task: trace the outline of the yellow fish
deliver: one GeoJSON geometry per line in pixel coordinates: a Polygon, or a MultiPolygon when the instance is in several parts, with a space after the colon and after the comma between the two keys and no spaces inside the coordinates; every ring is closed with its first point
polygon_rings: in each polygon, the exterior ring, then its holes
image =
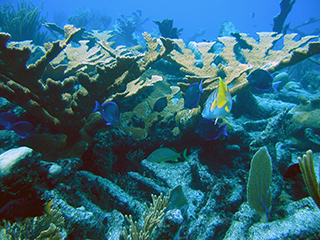
{"type": "Polygon", "coordinates": [[[218,118],[222,118],[230,113],[230,112],[232,108],[232,97],[228,89],[227,84],[226,85],[220,77],[219,78],[219,85],[217,89],[213,91],[206,101],[204,109],[202,113],[202,117],[207,118],[214,119],[218,120],[218,118]]]}

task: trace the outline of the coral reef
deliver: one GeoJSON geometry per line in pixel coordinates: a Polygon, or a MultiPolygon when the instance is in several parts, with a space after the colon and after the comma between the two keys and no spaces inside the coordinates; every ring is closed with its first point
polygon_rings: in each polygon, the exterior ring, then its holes
{"type": "Polygon", "coordinates": [[[284,32],[284,34],[289,26],[290,25],[286,25],[284,30],[283,27],[284,23],[293,6],[295,2],[295,0],[281,0],[280,5],[281,10],[279,14],[274,17],[274,20],[273,31],[279,33],[284,32]]]}
{"type": "Polygon", "coordinates": [[[126,240],[133,239],[137,239],[144,240],[151,239],[152,233],[154,229],[164,217],[165,212],[169,205],[169,201],[170,195],[166,197],[167,196],[162,196],[162,194],[158,197],[151,195],[152,199],[152,202],[149,208],[146,205],[146,212],[144,212],[143,216],[143,220],[144,224],[141,228],[138,223],[132,219],[132,215],[126,216],[127,221],[130,223],[130,227],[128,232],[126,228],[123,231],[122,236],[121,234],[120,239],[126,240]]]}
{"type": "Polygon", "coordinates": [[[314,171],[314,163],[313,154],[311,150],[308,150],[302,157],[298,157],[299,163],[300,168],[306,185],[309,193],[310,195],[313,199],[318,207],[319,209],[320,207],[320,203],[319,184],[316,175],[314,171]]]}
{"type": "MultiPolygon", "coordinates": [[[[196,53],[185,47],[185,44],[180,40],[175,40],[180,50],[174,50],[165,58],[169,61],[179,66],[181,71],[188,75],[186,79],[190,84],[204,77],[203,85],[205,93],[203,94],[205,99],[218,85],[217,76],[223,76],[227,84],[231,86],[229,88],[232,95],[236,95],[250,86],[246,78],[251,72],[259,68],[263,68],[272,73],[285,67],[293,65],[309,57],[320,53],[320,44],[318,36],[307,36],[297,41],[294,40],[297,34],[288,34],[284,35],[271,32],[259,32],[259,42],[243,33],[240,33],[238,38],[232,37],[219,37],[217,40],[223,44],[222,52],[218,53],[213,52],[215,42],[205,43],[199,43],[195,44],[202,61],[201,67],[196,67],[196,53]],[[273,50],[276,42],[283,37],[284,42],[281,50],[273,50]],[[239,59],[243,57],[245,62],[239,59]],[[310,40],[318,40],[313,42],[310,40]],[[240,47],[240,51],[236,50],[240,47]]],[[[178,83],[182,91],[186,91],[188,84],[184,83],[178,83]]]]}
{"type": "MultiPolygon", "coordinates": [[[[284,173],[289,166],[298,162],[297,158],[306,147],[315,149],[314,158],[318,159],[320,146],[319,123],[319,86],[309,80],[301,81],[302,77],[291,77],[294,72],[310,72],[317,63],[308,60],[308,70],[301,71],[302,66],[294,66],[286,69],[288,74],[279,92],[250,92],[246,78],[254,69],[263,68],[271,72],[290,66],[319,52],[319,38],[314,36],[308,36],[296,41],[294,34],[259,33],[259,42],[243,33],[219,37],[218,42],[189,43],[187,48],[181,39],[152,38],[150,34],[144,33],[145,47],[137,46],[129,48],[121,46],[113,47],[111,32],[90,31],[95,41],[79,39],[73,44],[71,40],[85,32],[66,25],[64,40],[36,47],[29,42],[19,43],[9,43],[9,34],[0,34],[0,92],[9,102],[1,101],[1,111],[9,111],[37,125],[37,135],[20,140],[10,129],[0,130],[0,182],[1,186],[0,207],[17,198],[40,196],[47,201],[52,201],[53,209],[59,209],[65,224],[60,228],[54,223],[44,228],[39,237],[63,237],[71,239],[119,239],[124,228],[133,230],[124,234],[130,239],[141,230],[155,239],[246,239],[262,238],[262,234],[271,238],[296,238],[299,234],[305,238],[318,236],[319,222],[319,210],[310,198],[303,199],[308,194],[298,176],[292,177],[298,180],[293,183],[284,179],[284,173]],[[195,126],[199,120],[203,101],[217,86],[217,77],[223,77],[236,97],[232,117],[226,116],[228,135],[212,141],[206,141],[195,133],[195,126]],[[272,196],[272,208],[268,211],[269,223],[260,223],[259,218],[247,203],[245,187],[248,182],[250,161],[254,151],[261,147],[267,148],[273,165],[270,192],[272,196]],[[116,101],[121,111],[120,122],[109,127],[98,113],[92,113],[95,101],[101,102],[116,101]],[[189,83],[198,82],[203,78],[205,92],[199,105],[192,109],[185,109],[183,95],[189,83]],[[188,157],[164,164],[148,161],[148,154],[161,147],[175,149],[179,152],[188,152],[188,157]],[[178,187],[183,190],[185,201],[183,206],[169,205],[173,200],[165,196],[178,187]],[[165,101],[163,108],[155,109],[155,104],[160,99],[165,101]],[[275,43],[282,38],[285,45],[274,50],[275,43]],[[32,54],[42,54],[40,60],[34,62],[32,54]],[[172,70],[178,72],[174,77],[167,73],[172,70]],[[186,81],[181,81],[186,74],[186,81]],[[289,230],[293,225],[294,231],[289,230]]],[[[0,229],[0,236],[6,234],[6,230],[0,229]]],[[[270,204],[268,199],[264,204],[269,209],[270,204]]]]}
{"type": "Polygon", "coordinates": [[[153,20],[154,23],[158,25],[161,36],[171,38],[179,38],[179,36],[183,30],[183,28],[179,28],[179,30],[177,27],[173,27],[173,19],[165,19],[160,22],[161,21],[157,21],[153,20]]]}
{"type": "Polygon", "coordinates": [[[1,239],[17,239],[57,239],[57,240],[61,239],[65,239],[66,234],[64,231],[65,223],[64,218],[57,207],[52,208],[50,213],[39,217],[32,218],[28,218],[20,222],[11,223],[10,221],[4,221],[4,226],[0,226],[0,230],[4,236],[1,236],[1,239]]]}
{"type": "Polygon", "coordinates": [[[129,16],[120,15],[120,18],[117,18],[113,27],[115,32],[124,39],[127,43],[135,45],[138,44],[138,40],[134,33],[137,31],[141,31],[141,27],[145,22],[149,20],[148,18],[143,19],[141,18],[142,14],[142,10],[136,10],[138,11],[134,12],[129,16]]]}
{"type": "Polygon", "coordinates": [[[78,28],[83,27],[84,27],[88,24],[91,19],[89,16],[89,10],[87,9],[81,8],[76,11],[75,15],[68,17],[68,23],[72,25],[73,25],[78,28]]]}
{"type": "Polygon", "coordinates": [[[40,29],[42,25],[46,20],[46,16],[40,17],[41,12],[43,7],[43,3],[39,8],[30,2],[22,0],[22,1],[17,2],[17,9],[14,8],[13,4],[6,4],[0,7],[0,21],[1,31],[10,33],[12,41],[33,40],[36,44],[43,44],[44,40],[46,34],[40,33],[40,29]]]}
{"type": "Polygon", "coordinates": [[[163,38],[159,41],[148,34],[143,34],[147,44],[147,51],[142,54],[132,49],[125,49],[121,46],[113,50],[107,42],[102,41],[97,45],[89,49],[84,42],[80,42],[80,48],[72,48],[67,45],[80,30],[66,27],[66,40],[54,42],[51,47],[40,60],[33,65],[26,67],[26,62],[30,55],[30,50],[26,48],[21,50],[6,48],[10,35],[1,34],[1,56],[4,61],[0,70],[2,82],[0,94],[10,101],[21,106],[40,122],[44,123],[53,130],[67,135],[70,141],[79,135],[79,131],[85,124],[85,118],[91,114],[95,100],[102,102],[107,99],[119,101],[131,97],[147,87],[151,86],[153,81],[139,84],[137,78],[154,63],[170,52],[173,48],[172,40],[163,38]],[[79,89],[74,89],[77,83],[82,85],[79,89]],[[96,68],[97,74],[89,75],[96,68]],[[60,63],[68,59],[68,65],[60,63]],[[124,91],[123,95],[116,94],[124,91]],[[134,80],[137,82],[129,83],[134,80]]]}

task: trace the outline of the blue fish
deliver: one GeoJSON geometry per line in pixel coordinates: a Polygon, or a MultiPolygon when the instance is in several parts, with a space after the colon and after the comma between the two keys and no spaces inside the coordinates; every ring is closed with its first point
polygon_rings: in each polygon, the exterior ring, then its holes
{"type": "Polygon", "coordinates": [[[203,79],[202,79],[200,83],[194,83],[190,85],[189,86],[185,94],[184,101],[184,106],[191,109],[197,106],[200,100],[201,94],[203,91],[202,87],[203,79]]]}
{"type": "Polygon", "coordinates": [[[30,137],[35,135],[36,133],[34,126],[30,123],[26,121],[21,121],[14,123],[12,126],[12,130],[18,135],[22,138],[25,138],[30,137]]]}
{"type": "Polygon", "coordinates": [[[106,122],[107,122],[106,125],[112,125],[118,122],[119,122],[120,114],[120,112],[117,104],[116,103],[111,101],[109,102],[103,103],[101,106],[96,100],[95,103],[95,108],[93,112],[99,112],[106,122]]]}
{"type": "Polygon", "coordinates": [[[161,97],[163,98],[159,98],[155,103],[153,107],[153,110],[159,112],[161,112],[167,105],[167,98],[165,97],[161,97]]]}
{"type": "Polygon", "coordinates": [[[263,91],[267,91],[271,89],[272,87],[273,77],[268,71],[261,69],[257,69],[253,71],[252,71],[247,78],[248,81],[252,86],[258,90],[263,91]]]}
{"type": "Polygon", "coordinates": [[[14,114],[9,112],[4,112],[0,113],[0,124],[4,126],[6,130],[7,129],[9,130],[12,129],[12,125],[18,121],[18,117],[14,114]]]}
{"type": "Polygon", "coordinates": [[[196,133],[202,138],[208,141],[217,139],[221,134],[228,136],[227,132],[226,131],[226,124],[219,126],[221,125],[217,122],[215,122],[215,120],[207,118],[204,118],[200,120],[196,128],[196,133]]]}

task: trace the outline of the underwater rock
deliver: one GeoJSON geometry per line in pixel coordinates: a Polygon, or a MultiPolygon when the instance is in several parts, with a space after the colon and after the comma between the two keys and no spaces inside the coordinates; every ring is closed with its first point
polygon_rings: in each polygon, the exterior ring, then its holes
{"type": "Polygon", "coordinates": [[[52,164],[49,169],[48,172],[50,176],[55,176],[59,175],[62,171],[62,167],[56,164],[52,164]]]}
{"type": "Polygon", "coordinates": [[[318,229],[320,225],[320,219],[319,210],[313,201],[310,201],[310,198],[305,198],[296,202],[291,202],[283,206],[285,217],[282,219],[276,220],[266,223],[262,223],[255,221],[253,217],[254,211],[250,209],[246,203],[242,204],[240,210],[234,215],[234,219],[223,240],[240,239],[281,239],[286,238],[288,239],[307,238],[311,236],[317,236],[318,233],[316,229],[318,229]]]}
{"type": "Polygon", "coordinates": [[[300,129],[311,128],[318,131],[320,130],[320,108],[317,103],[318,101],[317,99],[313,100],[313,98],[307,105],[301,104],[292,109],[289,113],[292,114],[291,122],[298,127],[297,131],[300,129]]]}
{"type": "Polygon", "coordinates": [[[11,149],[5,152],[0,155],[0,174],[1,178],[7,178],[21,171],[21,167],[27,166],[33,163],[33,161],[34,161],[32,157],[33,153],[33,149],[26,147],[18,147],[20,148],[11,149]]]}
{"type": "Polygon", "coordinates": [[[14,132],[10,130],[7,130],[3,129],[5,130],[0,130],[0,154],[7,150],[18,147],[17,141],[18,142],[20,138],[14,132]]]}
{"type": "Polygon", "coordinates": [[[288,81],[278,93],[279,99],[283,101],[284,102],[288,102],[298,104],[300,103],[300,99],[301,97],[309,99],[313,97],[317,97],[317,93],[313,94],[309,92],[302,88],[300,82],[288,81]]]}
{"type": "Polygon", "coordinates": [[[283,127],[284,123],[289,117],[288,115],[289,109],[288,109],[275,116],[270,119],[264,131],[261,132],[258,137],[255,138],[250,144],[250,148],[257,150],[259,148],[264,146],[268,146],[271,144],[278,142],[278,140],[285,136],[284,130],[283,127]]]}
{"type": "Polygon", "coordinates": [[[174,209],[166,212],[164,217],[152,234],[152,238],[150,239],[174,239],[176,234],[181,226],[184,220],[180,210],[178,209],[174,209]]]}
{"type": "Polygon", "coordinates": [[[278,74],[274,77],[274,83],[280,82],[279,83],[277,89],[279,91],[290,81],[289,74],[286,72],[282,72],[278,74]]]}
{"type": "Polygon", "coordinates": [[[179,127],[181,129],[195,128],[196,125],[201,118],[201,107],[199,106],[196,107],[191,109],[184,109],[178,112],[175,117],[175,121],[176,123],[179,127]]]}

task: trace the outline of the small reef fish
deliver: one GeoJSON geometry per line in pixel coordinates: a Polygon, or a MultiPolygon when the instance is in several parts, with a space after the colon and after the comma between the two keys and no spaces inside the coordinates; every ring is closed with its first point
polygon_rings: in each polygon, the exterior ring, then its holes
{"type": "Polygon", "coordinates": [[[217,122],[216,122],[212,119],[206,118],[204,118],[200,120],[196,128],[196,133],[202,138],[208,141],[217,139],[221,134],[228,136],[227,132],[226,131],[226,124],[222,125],[221,125],[217,122]]]}
{"type": "Polygon", "coordinates": [[[216,119],[216,123],[218,119],[218,118],[222,118],[230,113],[230,112],[232,108],[232,97],[229,91],[227,86],[219,76],[219,85],[217,89],[212,92],[206,101],[204,109],[201,116],[205,118],[216,119]]]}
{"type": "Polygon", "coordinates": [[[51,204],[52,206],[52,200],[48,203],[44,205],[45,201],[45,200],[34,198],[36,199],[19,198],[21,199],[16,199],[11,201],[4,206],[0,209],[0,219],[5,219],[13,222],[17,221],[22,220],[28,217],[34,217],[43,215],[44,212],[48,214],[50,214],[51,204]]]}
{"type": "MultiPolygon", "coordinates": [[[[273,76],[267,71],[262,69],[257,69],[253,71],[252,71],[247,78],[248,82],[255,88],[258,90],[262,91],[266,91],[270,90],[273,86],[272,84],[273,80],[273,76]]],[[[276,91],[276,85],[274,88],[275,88],[276,91]]]]}
{"type": "Polygon", "coordinates": [[[4,112],[0,113],[0,124],[4,126],[6,130],[7,129],[12,129],[12,125],[18,121],[18,117],[14,114],[9,112],[4,112]]]}
{"type": "Polygon", "coordinates": [[[30,123],[26,121],[18,121],[18,117],[15,114],[7,112],[4,112],[0,114],[0,124],[4,126],[6,130],[12,130],[18,135],[22,138],[26,138],[32,136],[34,136],[36,133],[34,126],[30,123]]]}
{"type": "Polygon", "coordinates": [[[194,83],[190,85],[189,86],[185,94],[184,101],[184,106],[191,109],[197,106],[200,100],[201,94],[203,91],[202,87],[203,79],[202,79],[200,83],[194,83]]]}
{"type": "Polygon", "coordinates": [[[170,206],[169,204],[168,210],[173,209],[180,209],[183,216],[186,216],[186,213],[188,209],[189,205],[188,199],[186,197],[183,191],[183,189],[181,185],[179,185],[174,188],[175,189],[170,190],[170,196],[169,200],[170,206]]]}
{"type": "Polygon", "coordinates": [[[21,121],[14,123],[12,126],[12,130],[18,135],[22,138],[25,138],[30,137],[36,135],[36,132],[34,126],[30,123],[26,121],[21,121]]]}
{"type": "Polygon", "coordinates": [[[187,150],[186,148],[183,152],[179,153],[174,149],[168,148],[159,148],[151,153],[147,158],[146,160],[152,162],[162,163],[169,162],[178,162],[178,158],[182,158],[184,160],[188,159],[187,158],[186,154],[187,150]]]}
{"type": "Polygon", "coordinates": [[[153,108],[154,111],[161,112],[167,105],[167,98],[165,97],[161,97],[163,98],[160,98],[154,103],[153,108]]]}
{"type": "Polygon", "coordinates": [[[101,106],[96,100],[95,103],[95,108],[93,112],[99,112],[106,122],[107,122],[106,125],[112,125],[118,122],[119,122],[120,116],[120,112],[117,104],[116,103],[111,101],[109,102],[103,103],[101,106]]]}

